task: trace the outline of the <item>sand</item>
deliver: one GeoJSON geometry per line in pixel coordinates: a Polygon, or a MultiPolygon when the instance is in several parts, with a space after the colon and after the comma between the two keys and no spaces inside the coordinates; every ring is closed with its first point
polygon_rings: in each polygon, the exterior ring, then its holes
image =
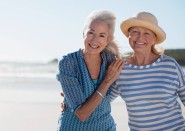
{"type": "MultiPolygon", "coordinates": [[[[49,131],[55,131],[57,128],[57,123],[60,112],[60,104],[58,103],[0,103],[0,121],[1,125],[0,127],[0,131],[49,131]]],[[[117,130],[120,131],[125,131],[128,129],[127,126],[127,115],[125,111],[123,109],[123,105],[119,103],[114,103],[113,106],[112,113],[114,117],[117,124],[117,130]]]]}
{"type": "MultiPolygon", "coordinates": [[[[0,81],[0,131],[56,131],[58,123],[58,119],[61,111],[60,103],[62,99],[60,95],[60,86],[58,82],[54,79],[48,78],[39,78],[35,79],[25,78],[16,78],[10,79],[9,77],[8,81],[0,81]]],[[[117,131],[123,131],[127,130],[127,114],[126,109],[123,102],[112,102],[112,114],[117,124],[117,131]]]]}
{"type": "MultiPolygon", "coordinates": [[[[60,107],[61,98],[60,93],[60,88],[58,82],[54,79],[32,79],[32,80],[23,78],[25,79],[13,81],[8,81],[8,83],[4,83],[0,82],[0,131],[56,131],[57,127],[57,124],[60,113],[61,108],[60,107]]],[[[128,117],[126,109],[125,104],[122,100],[112,103],[112,114],[117,124],[117,131],[128,131],[128,117]]],[[[185,108],[183,108],[183,113],[185,117],[185,108]]]]}

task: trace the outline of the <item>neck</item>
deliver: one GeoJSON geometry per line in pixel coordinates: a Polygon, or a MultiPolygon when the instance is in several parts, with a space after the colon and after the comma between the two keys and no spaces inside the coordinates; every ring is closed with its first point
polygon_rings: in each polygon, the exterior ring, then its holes
{"type": "Polygon", "coordinates": [[[101,63],[102,59],[100,54],[92,54],[84,53],[84,59],[87,66],[89,72],[92,79],[97,79],[99,75],[101,63]]]}
{"type": "Polygon", "coordinates": [[[142,66],[146,65],[151,64],[159,58],[159,55],[157,55],[151,52],[152,53],[146,54],[140,54],[134,53],[131,57],[131,63],[135,65],[142,66]]]}
{"type": "Polygon", "coordinates": [[[86,62],[95,63],[99,62],[100,60],[101,62],[101,55],[100,54],[96,55],[98,54],[92,54],[84,53],[84,58],[86,62]]]}

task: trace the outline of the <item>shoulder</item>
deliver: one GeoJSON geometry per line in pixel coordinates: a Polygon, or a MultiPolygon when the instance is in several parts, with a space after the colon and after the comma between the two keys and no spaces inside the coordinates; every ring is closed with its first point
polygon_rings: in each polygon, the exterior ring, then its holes
{"type": "Polygon", "coordinates": [[[164,62],[167,62],[173,64],[171,63],[175,64],[178,64],[176,60],[172,57],[167,55],[162,55],[161,58],[164,62]]]}
{"type": "Polygon", "coordinates": [[[116,56],[113,54],[107,51],[103,51],[101,54],[103,59],[109,63],[116,60],[116,56]]]}
{"type": "Polygon", "coordinates": [[[173,57],[163,54],[162,57],[163,59],[170,60],[174,61],[175,59],[173,57]]]}
{"type": "Polygon", "coordinates": [[[79,51],[75,51],[77,52],[73,52],[63,56],[59,61],[58,65],[60,70],[61,70],[61,68],[68,70],[70,70],[70,68],[74,68],[75,65],[77,60],[77,55],[79,51]]]}
{"type": "Polygon", "coordinates": [[[175,69],[178,69],[178,71],[181,67],[178,63],[173,57],[167,55],[162,55],[161,57],[163,63],[164,61],[164,64],[172,67],[175,69]]]}

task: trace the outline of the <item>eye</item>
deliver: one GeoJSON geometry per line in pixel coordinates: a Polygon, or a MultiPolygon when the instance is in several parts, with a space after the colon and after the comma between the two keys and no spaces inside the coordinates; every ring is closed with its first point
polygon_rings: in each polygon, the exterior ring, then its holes
{"type": "Polygon", "coordinates": [[[87,35],[88,34],[93,34],[93,32],[92,31],[88,31],[87,35]]]}
{"type": "Polygon", "coordinates": [[[152,35],[150,33],[146,32],[143,34],[148,35],[152,35]]]}
{"type": "Polygon", "coordinates": [[[134,30],[133,33],[138,33],[138,31],[134,30]]]}
{"type": "Polygon", "coordinates": [[[102,35],[99,35],[99,36],[104,38],[106,36],[104,35],[100,34],[102,35]]]}
{"type": "Polygon", "coordinates": [[[132,36],[133,34],[134,36],[139,34],[139,31],[135,30],[133,30],[130,32],[132,36]]]}

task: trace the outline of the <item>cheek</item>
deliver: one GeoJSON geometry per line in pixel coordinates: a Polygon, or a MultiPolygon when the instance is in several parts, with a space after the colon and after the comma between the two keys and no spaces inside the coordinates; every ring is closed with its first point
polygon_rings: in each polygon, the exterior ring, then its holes
{"type": "Polygon", "coordinates": [[[87,37],[84,37],[83,41],[84,39],[84,44],[85,46],[88,45],[89,41],[87,37]]]}
{"type": "Polygon", "coordinates": [[[152,45],[154,45],[156,42],[156,37],[154,36],[152,37],[151,35],[151,37],[147,39],[148,40],[146,41],[152,45]]]}
{"type": "Polygon", "coordinates": [[[107,43],[111,43],[110,42],[106,40],[107,41],[103,41],[102,45],[105,47],[109,44],[107,43]]]}
{"type": "Polygon", "coordinates": [[[103,45],[107,45],[109,42],[108,38],[99,38],[99,43],[101,43],[103,45]]]}
{"type": "Polygon", "coordinates": [[[84,35],[83,39],[84,39],[85,42],[88,42],[92,40],[92,36],[88,35],[84,35]]]}
{"type": "Polygon", "coordinates": [[[132,37],[129,36],[128,39],[128,41],[131,47],[132,47],[133,43],[133,41],[132,37]]]}
{"type": "Polygon", "coordinates": [[[153,39],[149,39],[147,43],[148,43],[152,46],[156,44],[154,43],[157,42],[153,39]]]}

